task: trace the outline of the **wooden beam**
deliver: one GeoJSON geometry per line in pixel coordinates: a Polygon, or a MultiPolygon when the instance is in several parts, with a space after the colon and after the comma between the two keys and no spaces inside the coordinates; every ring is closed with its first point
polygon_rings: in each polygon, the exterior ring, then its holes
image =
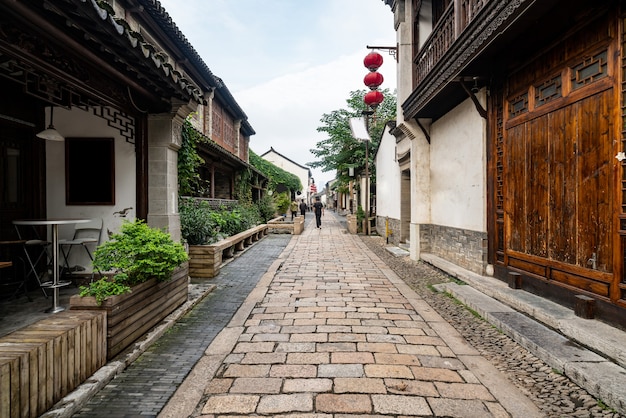
{"type": "Polygon", "coordinates": [[[473,102],[477,110],[481,117],[482,117],[487,120],[487,113],[486,109],[482,106],[478,99],[473,92],[469,89],[468,89],[463,80],[460,80],[459,83],[460,83],[462,87],[471,99],[473,102]]]}

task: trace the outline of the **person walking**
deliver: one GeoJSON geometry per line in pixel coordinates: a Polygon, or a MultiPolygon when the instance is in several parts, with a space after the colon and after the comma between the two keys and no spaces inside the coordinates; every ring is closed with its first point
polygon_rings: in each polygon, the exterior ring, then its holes
{"type": "Polygon", "coordinates": [[[298,204],[295,199],[291,202],[290,206],[291,216],[291,220],[293,221],[295,216],[297,216],[298,206],[298,204]]]}
{"type": "Polygon", "coordinates": [[[316,228],[321,229],[321,218],[323,214],[324,208],[324,207],[320,200],[320,197],[316,197],[316,201],[313,205],[316,221],[316,228]]]}
{"type": "Polygon", "coordinates": [[[302,216],[304,219],[307,208],[307,205],[305,201],[303,200],[302,200],[299,206],[301,216],[302,216]]]}

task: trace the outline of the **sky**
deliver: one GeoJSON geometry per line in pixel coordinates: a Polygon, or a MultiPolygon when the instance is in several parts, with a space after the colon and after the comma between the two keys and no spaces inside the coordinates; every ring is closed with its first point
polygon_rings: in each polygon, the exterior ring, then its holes
{"type": "MultiPolygon", "coordinates": [[[[162,5],[214,75],[222,79],[237,102],[248,117],[248,121],[257,133],[250,138],[250,148],[260,156],[271,148],[300,165],[306,166],[316,158],[310,151],[320,141],[326,139],[325,134],[317,132],[323,114],[345,108],[350,91],[367,89],[362,80],[368,71],[363,65],[363,59],[370,51],[367,46],[396,46],[393,12],[382,0],[188,0],[159,0],[162,5]]],[[[392,92],[396,87],[396,63],[386,50],[378,50],[385,60],[379,71],[385,77],[381,88],[389,88],[392,92]]],[[[319,192],[336,173],[311,169],[319,192]]]]}

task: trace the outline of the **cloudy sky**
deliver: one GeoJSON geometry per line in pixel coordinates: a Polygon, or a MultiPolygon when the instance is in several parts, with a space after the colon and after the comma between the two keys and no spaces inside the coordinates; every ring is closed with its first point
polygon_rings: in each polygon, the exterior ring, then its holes
{"type": "MultiPolygon", "coordinates": [[[[367,73],[362,60],[369,51],[365,46],[394,46],[396,42],[391,9],[380,0],[195,0],[159,0],[163,6],[214,74],[222,79],[246,114],[256,133],[250,140],[251,150],[261,155],[272,147],[278,152],[304,166],[316,158],[308,151],[326,137],[317,131],[322,115],[345,107],[350,91],[364,89],[363,78],[367,73]]],[[[379,51],[384,58],[384,63],[378,71],[386,78],[381,88],[396,89],[396,63],[386,51],[379,51]]],[[[334,172],[312,171],[319,191],[334,176],[334,172]]]]}

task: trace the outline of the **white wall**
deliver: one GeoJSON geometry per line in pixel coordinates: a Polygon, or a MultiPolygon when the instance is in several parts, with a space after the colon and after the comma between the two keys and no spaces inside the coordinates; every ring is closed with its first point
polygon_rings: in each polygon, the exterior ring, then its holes
{"type": "MultiPolygon", "coordinates": [[[[294,163],[271,151],[270,152],[262,156],[262,158],[272,163],[278,167],[288,172],[297,176],[300,180],[302,184],[303,190],[300,190],[301,194],[296,198],[303,198],[308,197],[308,188],[309,170],[305,169],[298,165],[294,163]]],[[[317,185],[318,189],[318,192],[321,192],[322,185],[317,185]]]]}
{"type": "Polygon", "coordinates": [[[397,85],[397,101],[398,105],[397,114],[397,124],[400,125],[404,120],[404,115],[401,105],[409,96],[413,90],[413,45],[412,47],[413,39],[412,35],[413,31],[412,23],[413,21],[411,2],[406,1],[403,7],[398,6],[396,21],[397,21],[396,36],[398,46],[397,85]]]}
{"type": "MultiPolygon", "coordinates": [[[[431,206],[431,223],[476,231],[486,231],[486,122],[478,113],[472,101],[469,98],[432,124],[430,134],[431,138],[430,153],[431,206]]],[[[485,105],[484,89],[477,95],[485,105]]]]}
{"type": "MultiPolygon", "coordinates": [[[[117,129],[109,127],[104,119],[95,116],[91,113],[75,108],[70,111],[56,107],[54,113],[54,126],[64,137],[115,137],[115,205],[76,205],[68,206],[65,202],[65,142],[46,141],[46,174],[47,218],[103,218],[103,229],[102,240],[107,240],[107,231],[118,232],[123,219],[135,219],[136,197],[136,166],[134,145],[126,142],[117,129]],[[125,218],[114,212],[131,207],[125,218]]],[[[91,268],[87,256],[81,251],[72,251],[77,258],[72,257],[69,264],[78,264],[85,267],[91,268]]],[[[60,225],[59,230],[59,238],[72,238],[74,231],[74,225],[60,225]]],[[[98,156],[94,154],[92,169],[98,171],[98,156]]],[[[86,171],[85,176],[89,177],[90,173],[86,171]]]]}
{"type": "Polygon", "coordinates": [[[401,177],[399,167],[396,158],[396,140],[395,136],[391,134],[387,126],[383,133],[375,161],[376,169],[376,215],[400,220],[401,215],[400,204],[400,181],[401,177]]]}

